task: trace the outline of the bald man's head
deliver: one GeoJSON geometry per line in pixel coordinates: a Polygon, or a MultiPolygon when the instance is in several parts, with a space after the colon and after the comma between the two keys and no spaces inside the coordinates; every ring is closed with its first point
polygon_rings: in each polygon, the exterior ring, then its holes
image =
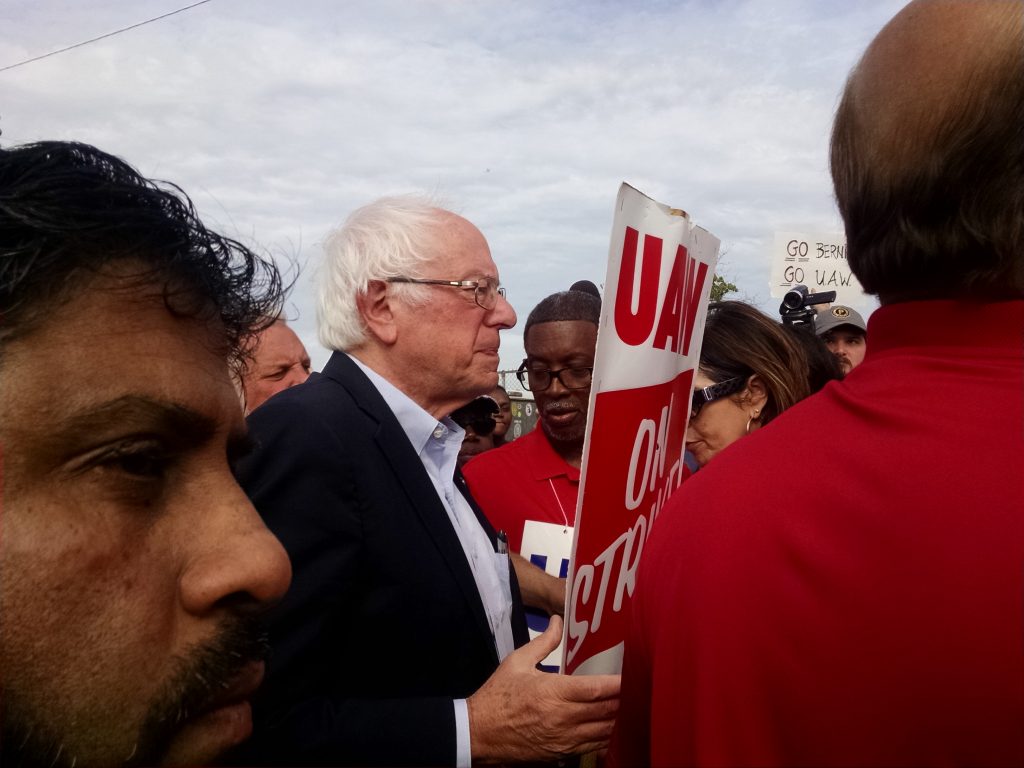
{"type": "Polygon", "coordinates": [[[850,265],[866,289],[888,302],[919,298],[1024,296],[1024,83],[1024,3],[1019,0],[916,0],[903,9],[877,36],[850,77],[837,114],[832,139],[831,165],[838,203],[846,224],[850,265]]]}
{"type": "Polygon", "coordinates": [[[301,340],[282,318],[278,320],[261,332],[241,380],[243,406],[247,414],[261,405],[274,394],[307,380],[311,370],[310,358],[301,340]]]}

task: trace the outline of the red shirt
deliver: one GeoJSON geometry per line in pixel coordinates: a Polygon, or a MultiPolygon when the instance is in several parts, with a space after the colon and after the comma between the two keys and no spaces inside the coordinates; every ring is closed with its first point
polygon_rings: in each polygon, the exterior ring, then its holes
{"type": "Polygon", "coordinates": [[[1024,765],[1024,301],[972,304],[942,301],[883,306],[870,320],[867,359],[842,382],[836,382],[721,453],[672,497],[654,526],[642,559],[625,653],[620,713],[608,761],[617,766],[744,765],[1024,765]]]}
{"type": "Polygon", "coordinates": [[[529,520],[562,525],[571,531],[574,525],[579,490],[580,470],[569,465],[552,447],[539,425],[532,431],[510,443],[479,455],[465,464],[463,471],[472,495],[496,530],[505,530],[511,551],[521,552],[524,523],[529,520]]]}

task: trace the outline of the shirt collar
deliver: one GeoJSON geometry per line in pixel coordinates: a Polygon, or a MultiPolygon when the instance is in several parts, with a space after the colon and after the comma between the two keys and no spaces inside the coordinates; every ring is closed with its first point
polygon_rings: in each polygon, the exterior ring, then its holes
{"type": "Polygon", "coordinates": [[[533,431],[518,439],[523,440],[529,439],[536,443],[536,450],[532,452],[531,467],[535,480],[543,480],[564,475],[570,482],[579,483],[580,477],[580,470],[570,465],[555,451],[543,430],[542,424],[538,421],[533,431]]]}
{"type": "Polygon", "coordinates": [[[350,359],[359,367],[370,380],[394,414],[418,455],[424,451],[432,439],[447,444],[453,442],[460,447],[465,431],[448,417],[438,421],[407,395],[382,376],[353,356],[349,355],[350,359]]]}
{"type": "Polygon", "coordinates": [[[894,303],[880,307],[869,317],[866,360],[888,349],[910,346],[919,347],[1005,347],[1019,351],[1021,329],[1024,325],[1024,301],[980,302],[945,300],[894,303]]]}

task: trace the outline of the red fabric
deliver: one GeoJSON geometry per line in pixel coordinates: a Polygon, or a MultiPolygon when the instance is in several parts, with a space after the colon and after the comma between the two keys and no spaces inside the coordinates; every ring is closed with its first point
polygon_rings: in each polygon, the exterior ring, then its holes
{"type": "Polygon", "coordinates": [[[1024,301],[984,304],[924,302],[883,307],[870,318],[867,359],[846,378],[799,404],[764,429],[735,443],[684,484],[658,517],[643,556],[624,661],[622,702],[608,762],[613,766],[752,765],[817,766],[1024,765],[1024,301]]]}
{"type": "Polygon", "coordinates": [[[510,443],[479,455],[468,462],[462,469],[474,498],[495,529],[506,531],[511,551],[520,552],[525,520],[563,524],[563,509],[569,526],[574,526],[579,487],[580,470],[572,467],[553,450],[539,424],[534,430],[510,443]]]}

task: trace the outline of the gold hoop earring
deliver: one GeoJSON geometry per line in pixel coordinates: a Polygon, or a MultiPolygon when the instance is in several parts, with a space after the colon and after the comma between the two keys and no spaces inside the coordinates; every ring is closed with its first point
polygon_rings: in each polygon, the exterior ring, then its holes
{"type": "Polygon", "coordinates": [[[745,434],[749,434],[750,432],[751,423],[754,421],[759,420],[760,409],[755,409],[752,414],[748,419],[746,426],[745,434]]]}

